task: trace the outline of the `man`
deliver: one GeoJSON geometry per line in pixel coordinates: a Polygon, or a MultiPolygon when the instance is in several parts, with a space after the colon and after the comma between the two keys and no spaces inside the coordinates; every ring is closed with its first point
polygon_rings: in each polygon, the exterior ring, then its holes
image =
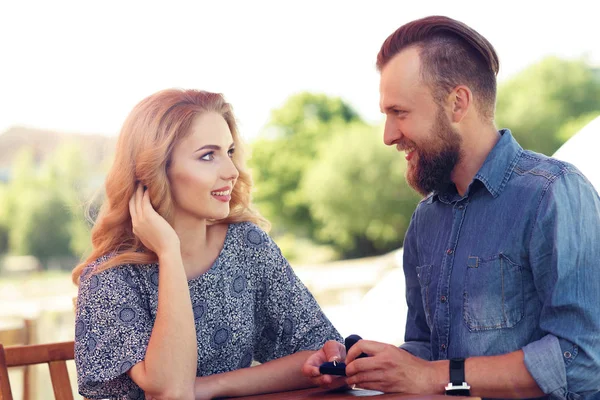
{"type": "Polygon", "coordinates": [[[399,347],[361,339],[346,355],[342,345],[330,342],[306,362],[302,371],[320,386],[332,388],[347,385],[387,392],[467,394],[483,397],[529,398],[547,395],[559,399],[600,396],[600,198],[585,177],[571,165],[522,149],[507,129],[498,131],[494,124],[498,59],[490,42],[465,24],[445,17],[430,17],[407,23],[387,38],[378,54],[377,65],[380,72],[380,108],[386,116],[384,143],[406,153],[408,183],[424,196],[413,215],[404,243],[404,267],[408,313],[404,344],[399,347]],[[319,364],[336,359],[346,363],[346,378],[319,374],[319,364]],[[362,351],[370,357],[357,358],[362,351]]]}

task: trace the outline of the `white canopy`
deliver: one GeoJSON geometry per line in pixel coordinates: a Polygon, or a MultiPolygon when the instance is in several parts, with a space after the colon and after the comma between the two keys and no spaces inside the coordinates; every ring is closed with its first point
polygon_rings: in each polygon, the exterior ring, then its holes
{"type": "Polygon", "coordinates": [[[598,116],[563,144],[555,153],[553,157],[570,163],[576,166],[588,179],[600,193],[600,116],[598,116]]]}

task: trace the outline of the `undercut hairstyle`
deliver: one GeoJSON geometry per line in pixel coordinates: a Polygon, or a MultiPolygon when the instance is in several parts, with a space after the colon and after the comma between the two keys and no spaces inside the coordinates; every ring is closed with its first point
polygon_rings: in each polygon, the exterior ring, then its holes
{"type": "Polygon", "coordinates": [[[416,46],[419,52],[421,64],[421,78],[431,88],[434,99],[440,105],[450,92],[459,85],[467,85],[473,94],[476,108],[484,119],[493,121],[495,111],[497,83],[496,79],[499,69],[499,62],[498,57],[491,43],[480,34],[462,22],[443,16],[431,16],[409,22],[400,27],[385,40],[377,56],[377,68],[380,72],[392,58],[406,48],[416,46]]]}

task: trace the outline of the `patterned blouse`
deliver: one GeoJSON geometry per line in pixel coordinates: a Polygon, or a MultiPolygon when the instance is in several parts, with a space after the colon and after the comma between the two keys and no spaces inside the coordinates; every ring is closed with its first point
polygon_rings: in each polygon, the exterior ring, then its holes
{"type": "MultiPolygon", "coordinates": [[[[249,367],[254,359],[262,363],[303,350],[317,350],[328,340],[343,341],[340,335],[321,310],[315,299],[295,274],[278,247],[266,233],[251,222],[229,224],[224,245],[216,261],[206,273],[188,281],[196,327],[198,360],[196,376],[204,376],[249,367]]],[[[119,398],[142,399],[145,393],[125,374],[132,366],[144,359],[157,312],[159,276],[157,264],[143,265],[122,265],[92,275],[95,263],[86,268],[81,275],[77,305],[75,329],[75,356],[80,394],[87,398],[119,398]]]]}

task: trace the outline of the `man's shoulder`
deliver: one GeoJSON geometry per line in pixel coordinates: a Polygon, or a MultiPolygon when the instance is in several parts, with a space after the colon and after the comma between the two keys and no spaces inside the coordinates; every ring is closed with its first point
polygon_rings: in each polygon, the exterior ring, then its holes
{"type": "Polygon", "coordinates": [[[573,165],[567,162],[556,159],[530,150],[524,150],[518,160],[513,171],[518,176],[534,179],[543,179],[551,182],[562,176],[570,174],[576,174],[581,175],[580,171],[573,165]]]}

